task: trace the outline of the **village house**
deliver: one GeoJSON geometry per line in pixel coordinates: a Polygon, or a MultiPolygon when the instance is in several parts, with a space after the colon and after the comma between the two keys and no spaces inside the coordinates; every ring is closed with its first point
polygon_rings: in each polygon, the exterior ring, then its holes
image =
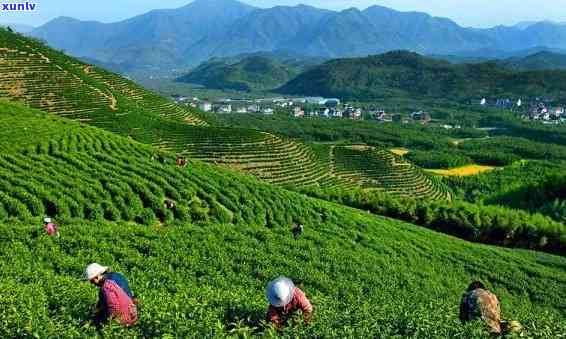
{"type": "Polygon", "coordinates": [[[256,113],[260,112],[260,106],[256,104],[252,104],[247,107],[247,111],[251,113],[256,113]]]}
{"type": "Polygon", "coordinates": [[[418,112],[413,112],[411,115],[411,119],[416,122],[421,122],[419,123],[425,124],[431,121],[432,119],[431,115],[429,113],[422,111],[416,111],[418,112]]]}
{"type": "Polygon", "coordinates": [[[204,101],[199,104],[199,109],[205,112],[211,112],[212,110],[212,104],[210,102],[204,101]]]}
{"type": "Polygon", "coordinates": [[[330,98],[332,99],[327,99],[323,100],[323,105],[329,108],[337,108],[340,104],[340,100],[335,98],[330,98]]]}
{"type": "Polygon", "coordinates": [[[328,110],[330,110],[329,114],[331,118],[342,118],[343,116],[343,112],[335,108],[331,108],[328,110]]]}
{"type": "Polygon", "coordinates": [[[219,113],[232,113],[232,105],[230,104],[222,104],[218,106],[217,111],[219,113]]]}
{"type": "Polygon", "coordinates": [[[318,115],[319,117],[328,118],[330,117],[330,109],[326,107],[320,107],[319,110],[318,115]]]}
{"type": "Polygon", "coordinates": [[[344,118],[348,118],[356,120],[357,119],[361,119],[362,115],[362,112],[360,108],[355,108],[351,106],[346,106],[344,110],[343,115],[344,118]]]}
{"type": "Polygon", "coordinates": [[[301,118],[305,116],[305,112],[303,108],[298,106],[295,106],[293,112],[294,117],[301,118]]]}
{"type": "Polygon", "coordinates": [[[391,115],[387,114],[384,109],[373,109],[370,111],[370,115],[371,115],[373,119],[378,120],[376,121],[388,122],[392,121],[392,119],[391,115]]]}

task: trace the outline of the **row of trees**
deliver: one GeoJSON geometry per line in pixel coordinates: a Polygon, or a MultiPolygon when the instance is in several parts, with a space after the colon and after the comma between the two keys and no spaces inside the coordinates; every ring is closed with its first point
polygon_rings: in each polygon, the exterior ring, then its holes
{"type": "Polygon", "coordinates": [[[417,200],[408,198],[394,198],[389,195],[375,191],[353,190],[347,191],[311,189],[303,192],[311,196],[365,210],[372,213],[402,220],[425,227],[470,241],[502,246],[531,249],[564,255],[566,251],[566,227],[562,224],[539,214],[531,214],[525,211],[506,208],[498,206],[489,206],[458,201],[454,202],[417,200]]]}

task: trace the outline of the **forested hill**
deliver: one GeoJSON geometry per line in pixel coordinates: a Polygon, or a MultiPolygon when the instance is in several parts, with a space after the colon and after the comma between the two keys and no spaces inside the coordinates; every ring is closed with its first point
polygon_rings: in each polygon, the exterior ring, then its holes
{"type": "Polygon", "coordinates": [[[516,57],[507,59],[500,62],[501,65],[512,69],[523,70],[550,70],[557,69],[566,70],[566,54],[556,53],[548,51],[542,51],[525,57],[516,57]]]}
{"type": "Polygon", "coordinates": [[[228,90],[250,91],[251,90],[266,90],[275,88],[282,85],[300,73],[301,68],[297,65],[287,65],[267,56],[255,55],[243,59],[235,63],[231,63],[227,60],[214,59],[208,62],[202,64],[190,73],[178,79],[178,81],[191,83],[200,84],[208,88],[228,90]]]}
{"type": "Polygon", "coordinates": [[[426,97],[458,100],[482,96],[492,97],[497,96],[532,96],[536,95],[561,96],[566,88],[566,71],[517,71],[505,68],[494,62],[458,65],[425,57],[418,54],[404,51],[396,51],[380,55],[358,58],[336,59],[308,70],[279,89],[281,93],[289,94],[314,95],[364,100],[371,99],[381,99],[393,96],[402,97],[426,97]]]}

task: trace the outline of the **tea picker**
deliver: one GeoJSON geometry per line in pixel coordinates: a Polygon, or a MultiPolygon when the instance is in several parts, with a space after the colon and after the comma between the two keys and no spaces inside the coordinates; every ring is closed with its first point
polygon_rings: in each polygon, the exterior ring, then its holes
{"type": "Polygon", "coordinates": [[[54,236],[58,237],[60,236],[57,224],[56,225],[50,217],[45,217],[44,220],[44,228],[47,234],[50,236],[54,237],[54,236]]]}
{"type": "Polygon", "coordinates": [[[501,314],[500,303],[496,295],[486,289],[484,285],[479,280],[471,283],[462,298],[460,306],[460,320],[464,323],[475,320],[480,320],[484,322],[492,334],[499,335],[503,333],[514,332],[520,332],[522,328],[521,324],[515,321],[502,321],[501,314]]]}
{"type": "Polygon", "coordinates": [[[313,307],[303,291],[296,287],[290,279],[283,277],[279,277],[268,284],[266,292],[267,298],[270,304],[267,313],[267,320],[280,329],[294,313],[300,310],[302,312],[305,323],[310,322],[313,312],[313,307]]]}
{"type": "Polygon", "coordinates": [[[104,322],[114,319],[118,321],[125,327],[133,326],[138,320],[137,301],[129,287],[127,280],[122,274],[110,271],[108,267],[102,266],[96,263],[92,263],[85,268],[84,279],[99,287],[99,299],[96,307],[95,316],[95,322],[98,327],[104,322]]]}
{"type": "Polygon", "coordinates": [[[304,231],[304,226],[301,224],[295,224],[292,229],[292,232],[295,239],[296,239],[302,235],[304,231]]]}

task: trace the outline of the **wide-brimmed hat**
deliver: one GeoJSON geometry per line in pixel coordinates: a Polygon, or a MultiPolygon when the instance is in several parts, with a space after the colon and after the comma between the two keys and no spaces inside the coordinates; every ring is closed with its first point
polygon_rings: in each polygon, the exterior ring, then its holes
{"type": "Polygon", "coordinates": [[[271,305],[278,307],[283,307],[289,304],[293,297],[293,291],[295,287],[293,282],[289,279],[285,277],[279,277],[269,283],[266,290],[266,294],[267,298],[271,305]]]}
{"type": "Polygon", "coordinates": [[[83,278],[86,280],[91,280],[96,277],[103,274],[107,271],[108,271],[108,267],[100,265],[101,264],[95,263],[91,263],[86,267],[83,278]]]}

